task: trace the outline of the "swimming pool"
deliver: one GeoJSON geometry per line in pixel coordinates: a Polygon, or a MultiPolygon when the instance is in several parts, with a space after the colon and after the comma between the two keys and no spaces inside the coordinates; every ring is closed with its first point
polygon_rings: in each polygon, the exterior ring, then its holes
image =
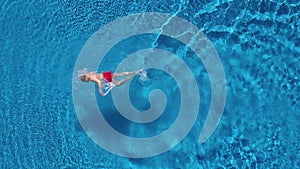
{"type": "MultiPolygon", "coordinates": [[[[299,31],[300,4],[297,0],[275,1],[175,1],[95,1],[83,0],[75,2],[64,0],[57,1],[25,1],[21,3],[16,1],[1,1],[1,49],[0,66],[1,90],[0,121],[1,129],[0,168],[7,168],[300,168],[299,154],[299,94],[300,90],[299,73],[300,48],[299,31]],[[196,123],[186,137],[174,148],[158,156],[140,159],[120,157],[106,151],[93,142],[83,130],[77,118],[72,98],[72,83],[74,66],[81,50],[88,39],[99,29],[114,20],[133,13],[159,12],[172,14],[182,18],[197,26],[209,39],[218,53],[223,65],[226,76],[226,103],[223,116],[218,127],[211,137],[202,145],[197,140],[209,108],[211,93],[208,75],[202,64],[195,63],[193,57],[186,57],[184,61],[188,63],[192,70],[200,72],[197,81],[201,98],[200,107],[196,123]]],[[[141,135],[132,135],[138,137],[157,134],[169,127],[175,119],[179,101],[173,96],[178,90],[175,84],[174,91],[169,91],[170,86],[163,82],[162,88],[173,104],[167,105],[166,110],[175,114],[164,113],[158,121],[143,128],[141,135]]],[[[133,100],[140,100],[133,103],[139,110],[150,105],[145,99],[150,89],[145,90],[137,80],[130,88],[146,93],[142,96],[131,96],[133,100]]],[[[115,129],[125,134],[130,134],[125,126],[133,125],[135,129],[139,127],[127,121],[121,123],[115,111],[113,116],[107,117],[115,129]]],[[[153,70],[148,77],[153,79],[165,76],[163,72],[153,70]]],[[[105,66],[115,63],[116,58],[107,57],[105,66]]],[[[106,68],[112,70],[117,67],[113,65],[106,68]]],[[[166,40],[160,44],[171,44],[166,40]]]]}

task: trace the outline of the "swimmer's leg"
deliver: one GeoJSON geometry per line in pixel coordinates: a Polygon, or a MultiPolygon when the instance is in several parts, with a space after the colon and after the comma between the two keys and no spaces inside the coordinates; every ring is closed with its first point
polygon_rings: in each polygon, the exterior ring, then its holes
{"type": "Polygon", "coordinates": [[[137,71],[132,72],[128,72],[116,73],[113,74],[113,77],[118,77],[131,75],[135,75],[139,73],[142,69],[137,71]]]}
{"type": "Polygon", "coordinates": [[[137,73],[134,72],[124,72],[120,73],[115,73],[114,72],[113,77],[118,77],[132,75],[137,73]]]}
{"type": "Polygon", "coordinates": [[[124,79],[116,82],[117,81],[113,81],[113,82],[116,86],[120,86],[126,82],[127,81],[134,77],[136,73],[135,74],[128,76],[124,79]]]}

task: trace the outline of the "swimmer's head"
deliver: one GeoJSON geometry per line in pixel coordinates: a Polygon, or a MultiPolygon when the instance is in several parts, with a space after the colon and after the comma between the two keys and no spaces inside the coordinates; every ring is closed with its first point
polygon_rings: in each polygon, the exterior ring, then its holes
{"type": "Polygon", "coordinates": [[[80,77],[81,81],[85,82],[89,82],[89,77],[85,75],[83,75],[80,77]]]}

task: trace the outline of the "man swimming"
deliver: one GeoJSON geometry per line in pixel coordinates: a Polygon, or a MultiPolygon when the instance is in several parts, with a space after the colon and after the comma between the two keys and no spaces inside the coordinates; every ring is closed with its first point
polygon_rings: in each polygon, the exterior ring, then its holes
{"type": "Polygon", "coordinates": [[[123,84],[127,81],[134,77],[135,75],[140,73],[142,70],[143,69],[133,72],[128,72],[116,73],[108,72],[108,71],[100,73],[92,72],[85,74],[80,77],[81,81],[85,82],[89,82],[90,81],[94,82],[98,84],[98,90],[100,94],[100,95],[104,96],[105,94],[102,90],[102,81],[104,80],[108,82],[111,82],[117,86],[121,86],[123,84]],[[127,76],[126,78],[119,81],[115,81],[115,78],[120,77],[122,76],[127,76]]]}

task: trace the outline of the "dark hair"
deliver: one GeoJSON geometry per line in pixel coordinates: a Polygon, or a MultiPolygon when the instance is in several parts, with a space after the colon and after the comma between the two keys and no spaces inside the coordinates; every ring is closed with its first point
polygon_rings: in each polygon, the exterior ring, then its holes
{"type": "Polygon", "coordinates": [[[90,81],[89,80],[87,76],[85,75],[83,75],[80,77],[81,81],[86,82],[90,81]]]}

